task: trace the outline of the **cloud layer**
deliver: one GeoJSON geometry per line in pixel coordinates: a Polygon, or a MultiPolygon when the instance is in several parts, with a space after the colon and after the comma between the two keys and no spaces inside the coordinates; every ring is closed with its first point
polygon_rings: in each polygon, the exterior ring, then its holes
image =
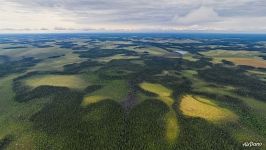
{"type": "Polygon", "coordinates": [[[132,31],[158,31],[194,31],[223,32],[266,32],[266,5],[265,0],[204,0],[133,0],[47,0],[1,0],[0,11],[0,32],[16,32],[23,31],[27,32],[68,31],[132,31]]]}

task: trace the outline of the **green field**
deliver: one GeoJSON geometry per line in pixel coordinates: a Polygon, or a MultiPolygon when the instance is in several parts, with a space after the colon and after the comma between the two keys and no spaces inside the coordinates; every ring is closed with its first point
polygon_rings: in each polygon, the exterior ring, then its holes
{"type": "Polygon", "coordinates": [[[83,99],[82,105],[89,105],[89,104],[98,102],[102,100],[109,99],[114,100],[118,102],[123,101],[125,98],[126,100],[127,93],[128,95],[129,88],[126,81],[122,80],[115,80],[110,82],[104,83],[103,88],[100,89],[85,96],[84,101],[83,99]]]}

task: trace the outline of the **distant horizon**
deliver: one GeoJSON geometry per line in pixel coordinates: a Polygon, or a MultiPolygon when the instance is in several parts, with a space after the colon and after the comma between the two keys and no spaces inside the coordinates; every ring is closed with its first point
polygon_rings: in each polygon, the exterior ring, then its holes
{"type": "Polygon", "coordinates": [[[94,32],[59,32],[56,31],[52,32],[0,32],[0,35],[4,35],[21,34],[220,34],[231,35],[229,34],[235,35],[239,34],[240,35],[266,35],[266,32],[258,33],[260,32],[186,32],[188,31],[180,32],[115,32],[111,31],[101,32],[100,31],[94,32]]]}
{"type": "Polygon", "coordinates": [[[149,0],[137,0],[133,1],[127,0],[114,0],[110,1],[98,0],[69,0],[65,1],[59,0],[2,0],[0,7],[0,33],[31,33],[35,32],[39,33],[56,32],[193,32],[197,33],[201,32],[216,33],[254,33],[258,34],[262,33],[266,34],[266,5],[264,0],[237,0],[232,3],[230,0],[216,1],[218,0],[159,0],[155,1],[149,0]]]}

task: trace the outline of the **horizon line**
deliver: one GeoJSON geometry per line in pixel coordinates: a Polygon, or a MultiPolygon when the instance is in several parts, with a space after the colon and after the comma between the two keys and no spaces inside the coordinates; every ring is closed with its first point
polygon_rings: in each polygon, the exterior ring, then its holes
{"type": "Polygon", "coordinates": [[[92,32],[59,32],[56,31],[52,32],[0,32],[0,35],[25,34],[245,34],[262,35],[266,35],[266,32],[213,32],[209,31],[203,32],[183,31],[179,32],[145,32],[122,32],[110,31],[102,32],[98,31],[92,32]]]}

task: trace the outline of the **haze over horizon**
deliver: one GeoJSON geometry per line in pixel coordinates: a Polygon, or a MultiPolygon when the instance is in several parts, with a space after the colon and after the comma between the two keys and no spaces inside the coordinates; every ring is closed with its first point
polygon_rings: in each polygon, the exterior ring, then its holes
{"type": "Polygon", "coordinates": [[[41,32],[45,33],[54,32],[197,32],[245,33],[266,33],[266,5],[265,0],[236,0],[233,2],[229,0],[222,0],[218,1],[212,0],[159,0],[155,1],[149,0],[136,0],[134,1],[126,0],[47,0],[1,0],[0,11],[0,33],[28,33],[41,32]]]}

